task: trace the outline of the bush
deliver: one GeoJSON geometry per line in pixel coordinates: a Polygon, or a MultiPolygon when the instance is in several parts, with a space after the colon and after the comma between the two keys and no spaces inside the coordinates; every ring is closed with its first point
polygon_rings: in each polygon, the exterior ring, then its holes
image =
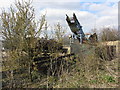
{"type": "Polygon", "coordinates": [[[108,46],[98,46],[95,50],[96,56],[101,59],[104,60],[111,60],[115,57],[115,53],[113,49],[112,51],[113,48],[108,46]]]}
{"type": "Polygon", "coordinates": [[[118,40],[118,30],[117,30],[113,28],[103,28],[100,33],[99,35],[99,39],[102,41],[114,41],[118,40]]]}

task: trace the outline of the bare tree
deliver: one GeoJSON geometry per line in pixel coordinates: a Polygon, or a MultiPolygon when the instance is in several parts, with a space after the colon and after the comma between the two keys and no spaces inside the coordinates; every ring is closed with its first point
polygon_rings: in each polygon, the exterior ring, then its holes
{"type": "Polygon", "coordinates": [[[55,36],[55,37],[58,42],[63,42],[63,38],[66,31],[66,29],[61,26],[60,23],[57,23],[54,28],[55,36]]]}
{"type": "Polygon", "coordinates": [[[103,28],[100,33],[99,35],[99,39],[102,41],[113,41],[118,40],[118,30],[113,28],[103,28]]]}

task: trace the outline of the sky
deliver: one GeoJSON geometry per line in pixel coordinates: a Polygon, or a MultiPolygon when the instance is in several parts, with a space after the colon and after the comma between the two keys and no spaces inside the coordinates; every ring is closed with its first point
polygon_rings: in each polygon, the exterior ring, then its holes
{"type": "MultiPolygon", "coordinates": [[[[71,17],[73,14],[74,13],[75,13],[80,23],[83,27],[83,31],[86,33],[88,33],[92,30],[91,29],[97,28],[98,29],[105,27],[112,27],[117,28],[118,26],[118,1],[120,0],[33,0],[33,2],[32,4],[35,9],[35,13],[37,18],[40,18],[41,14],[46,14],[46,18],[48,22],[49,25],[52,26],[57,23],[59,22],[60,24],[68,29],[68,33],[72,33],[71,32],[66,21],[66,14],[71,17]]],[[[0,8],[4,8],[7,9],[9,8],[11,4],[14,5],[15,0],[0,0],[0,8]]],[[[24,0],[26,1],[28,0],[24,0]]],[[[1,10],[0,12],[1,14],[1,10]]]]}

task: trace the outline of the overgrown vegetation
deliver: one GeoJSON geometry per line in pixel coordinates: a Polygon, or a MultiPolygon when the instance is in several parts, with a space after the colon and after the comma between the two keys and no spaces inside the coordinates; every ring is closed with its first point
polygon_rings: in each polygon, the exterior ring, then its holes
{"type": "Polygon", "coordinates": [[[118,36],[118,30],[117,29],[108,27],[109,28],[102,28],[101,33],[100,31],[99,39],[102,41],[115,41],[119,39],[118,36]]]}
{"type": "MultiPolygon", "coordinates": [[[[54,37],[50,38],[49,37],[47,22],[45,15],[42,15],[40,19],[37,22],[35,19],[34,9],[31,5],[31,2],[19,2],[19,1],[15,3],[16,9],[10,6],[10,10],[11,11],[7,12],[3,9],[1,16],[2,23],[3,43],[4,50],[3,61],[3,81],[2,79],[3,84],[3,88],[78,88],[82,87],[82,88],[109,87],[116,87],[118,83],[117,79],[118,77],[112,74],[111,76],[111,74],[107,67],[111,65],[117,65],[117,60],[113,61],[113,62],[109,60],[113,59],[111,54],[113,54],[111,50],[110,55],[107,54],[108,52],[106,48],[101,46],[101,47],[90,45],[85,45],[87,44],[80,45],[80,48],[78,49],[79,53],[75,55],[73,54],[67,54],[67,52],[64,48],[64,39],[65,30],[59,23],[54,26],[54,30],[52,32],[54,37]],[[43,33],[43,37],[40,37],[41,33],[42,31],[43,33]],[[112,63],[108,63],[108,61],[110,62],[112,63]]],[[[113,29],[105,29],[101,34],[101,40],[104,41],[113,40],[117,40],[116,31],[115,34],[113,29]],[[114,39],[109,36],[108,33],[110,33],[114,39]]],[[[116,68],[113,69],[117,70],[116,68]]]]}

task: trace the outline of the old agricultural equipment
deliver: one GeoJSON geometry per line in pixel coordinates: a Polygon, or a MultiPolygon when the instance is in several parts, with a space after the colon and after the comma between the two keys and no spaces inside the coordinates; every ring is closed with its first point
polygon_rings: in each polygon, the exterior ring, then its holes
{"type": "Polygon", "coordinates": [[[87,40],[87,38],[84,33],[82,29],[82,27],[79,22],[75,14],[76,13],[73,13],[73,17],[69,17],[66,13],[66,20],[73,34],[71,37],[74,38],[75,38],[75,37],[79,40],[80,44],[87,42],[88,42],[92,43],[97,42],[97,34],[95,33],[91,35],[90,36],[87,40]]]}

